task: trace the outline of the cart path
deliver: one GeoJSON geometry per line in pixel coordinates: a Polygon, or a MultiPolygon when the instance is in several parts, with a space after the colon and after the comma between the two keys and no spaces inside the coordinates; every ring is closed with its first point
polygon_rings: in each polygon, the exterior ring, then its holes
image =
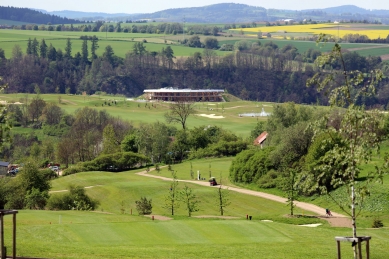
{"type": "MultiPolygon", "coordinates": [[[[282,203],[287,203],[287,199],[279,196],[262,192],[256,191],[240,188],[229,186],[222,185],[214,186],[210,186],[208,182],[193,180],[181,180],[177,179],[178,182],[186,182],[195,184],[205,186],[212,188],[221,188],[240,193],[255,196],[282,203]]],[[[325,209],[320,207],[319,206],[304,202],[295,201],[296,208],[297,207],[307,211],[313,212],[319,215],[325,215],[325,209]]],[[[147,171],[143,171],[135,174],[137,175],[154,178],[160,179],[166,181],[172,181],[172,178],[169,178],[161,176],[148,174],[147,171]]],[[[338,213],[332,212],[333,218],[345,218],[346,216],[338,213]]],[[[325,217],[322,219],[326,219],[325,217]]]]}

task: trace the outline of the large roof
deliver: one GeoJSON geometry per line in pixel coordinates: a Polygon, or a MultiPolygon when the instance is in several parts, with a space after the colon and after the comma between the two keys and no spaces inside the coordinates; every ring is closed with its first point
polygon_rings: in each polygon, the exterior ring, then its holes
{"type": "Polygon", "coordinates": [[[218,92],[222,93],[225,91],[221,89],[200,89],[196,90],[188,89],[168,88],[161,88],[159,89],[148,89],[144,90],[145,93],[150,92],[179,92],[183,93],[188,92],[218,92]]]}

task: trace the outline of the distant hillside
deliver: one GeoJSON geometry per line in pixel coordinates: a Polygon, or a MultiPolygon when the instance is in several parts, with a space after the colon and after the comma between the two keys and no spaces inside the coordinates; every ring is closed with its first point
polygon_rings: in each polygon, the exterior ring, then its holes
{"type": "Polygon", "coordinates": [[[93,12],[89,12],[73,11],[69,10],[55,11],[49,12],[42,10],[42,12],[44,12],[48,14],[55,15],[62,17],[83,20],[88,20],[92,18],[100,19],[104,19],[116,17],[124,17],[134,15],[141,15],[139,14],[118,13],[113,13],[93,12]]]}
{"type": "Polygon", "coordinates": [[[262,7],[251,6],[243,4],[227,3],[216,4],[201,7],[179,8],[169,9],[147,14],[136,14],[116,13],[112,14],[100,12],[83,12],[66,10],[49,12],[42,10],[32,10],[25,8],[10,8],[18,9],[18,15],[3,16],[0,12],[0,18],[18,21],[31,22],[45,24],[48,22],[55,23],[76,23],[73,19],[92,21],[101,20],[118,21],[152,19],[150,20],[173,22],[181,22],[185,19],[186,22],[206,23],[247,23],[263,21],[276,21],[289,18],[299,21],[311,19],[317,21],[333,21],[337,20],[350,21],[361,21],[389,23],[389,10],[369,10],[358,7],[354,5],[346,5],[322,9],[309,9],[300,11],[279,9],[271,9],[267,10],[262,7]],[[35,16],[41,17],[46,14],[46,20],[42,21],[36,21],[35,16]],[[60,21],[56,20],[58,18],[65,19],[60,21]],[[25,10],[26,14],[21,13],[25,10]]]}
{"type": "Polygon", "coordinates": [[[54,24],[67,24],[74,23],[72,24],[80,23],[80,21],[72,19],[60,17],[56,15],[52,15],[38,11],[26,8],[10,7],[0,6],[0,15],[1,19],[38,24],[45,24],[49,23],[54,24]]]}
{"type": "Polygon", "coordinates": [[[262,21],[267,20],[267,12],[265,8],[246,5],[245,4],[224,3],[218,4],[200,7],[169,9],[153,13],[152,14],[140,15],[134,17],[140,19],[142,18],[157,19],[173,21],[182,21],[185,17],[185,20],[189,22],[210,23],[234,23],[245,22],[262,21]]]}

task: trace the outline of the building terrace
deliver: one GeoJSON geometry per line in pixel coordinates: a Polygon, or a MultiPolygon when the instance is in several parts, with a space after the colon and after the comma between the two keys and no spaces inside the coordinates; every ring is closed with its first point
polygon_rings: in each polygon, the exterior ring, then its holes
{"type": "Polygon", "coordinates": [[[218,102],[223,101],[222,94],[225,90],[217,89],[210,89],[196,90],[188,89],[166,88],[159,89],[150,89],[144,90],[145,96],[148,101],[169,101],[176,102],[183,101],[198,102],[202,101],[211,102],[218,102]]]}

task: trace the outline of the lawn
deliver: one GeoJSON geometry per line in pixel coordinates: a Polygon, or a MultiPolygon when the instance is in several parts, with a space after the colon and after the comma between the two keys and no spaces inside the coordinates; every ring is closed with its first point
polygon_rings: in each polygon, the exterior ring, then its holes
{"type": "MultiPolygon", "coordinates": [[[[46,101],[59,103],[59,96],[61,100],[59,106],[67,112],[72,113],[86,106],[92,108],[99,110],[105,110],[113,116],[117,116],[132,123],[137,126],[142,123],[165,122],[164,115],[168,110],[169,106],[167,103],[156,103],[153,107],[143,102],[138,102],[134,100],[129,100],[122,96],[100,96],[96,95],[92,96],[48,94],[42,94],[41,97],[46,101]],[[115,100],[117,104],[109,106],[105,103],[115,100]]],[[[239,136],[248,137],[251,131],[255,126],[258,120],[266,120],[266,117],[239,117],[239,114],[253,112],[260,113],[263,106],[266,112],[271,112],[273,108],[271,103],[262,102],[239,101],[235,102],[211,103],[195,103],[196,114],[213,114],[225,117],[221,119],[213,119],[197,115],[193,115],[188,118],[187,124],[190,128],[202,126],[215,125],[231,131],[239,136]]],[[[5,100],[9,102],[26,101],[21,99],[27,98],[30,100],[36,95],[19,93],[20,94],[0,94],[0,100],[5,100]]],[[[16,132],[26,132],[26,129],[16,127],[12,130],[16,132]]],[[[180,125],[174,124],[178,127],[180,125]]]]}
{"type": "MultiPolygon", "coordinates": [[[[258,258],[259,253],[264,258],[303,258],[336,257],[335,236],[346,236],[351,233],[350,229],[329,227],[327,223],[317,228],[309,228],[296,225],[304,222],[299,219],[287,219],[283,215],[287,214],[287,207],[282,204],[243,194],[230,194],[231,205],[227,207],[226,215],[239,217],[231,220],[215,219],[188,218],[183,205],[176,210],[176,214],[171,221],[160,221],[138,216],[135,210],[131,213],[134,201],[143,195],[153,199],[153,215],[160,214],[168,216],[168,210],[162,207],[169,188],[169,182],[136,175],[134,171],[118,173],[96,172],[81,173],[60,178],[53,181],[53,190],[61,190],[71,183],[86,186],[101,185],[86,190],[89,195],[100,200],[101,205],[96,212],[66,211],[19,211],[17,218],[17,256],[53,258],[258,258]],[[254,216],[252,221],[244,219],[247,214],[254,216]],[[265,222],[261,219],[271,219],[275,222],[265,222]]],[[[360,229],[359,234],[372,236],[371,249],[372,258],[386,258],[389,233],[386,229],[360,229]]],[[[218,215],[214,194],[215,189],[196,185],[189,185],[194,191],[201,201],[200,206],[201,210],[193,215],[218,215]]],[[[11,217],[5,217],[5,242],[11,254],[11,217]]],[[[227,166],[229,159],[212,160],[212,165],[223,168],[227,166]]],[[[351,247],[344,243],[342,251],[343,258],[351,258],[351,247]]],[[[197,168],[201,166],[199,161],[192,164],[197,168]]],[[[181,169],[175,166],[176,171],[181,169]]],[[[181,182],[179,188],[183,187],[181,182]]]]}

